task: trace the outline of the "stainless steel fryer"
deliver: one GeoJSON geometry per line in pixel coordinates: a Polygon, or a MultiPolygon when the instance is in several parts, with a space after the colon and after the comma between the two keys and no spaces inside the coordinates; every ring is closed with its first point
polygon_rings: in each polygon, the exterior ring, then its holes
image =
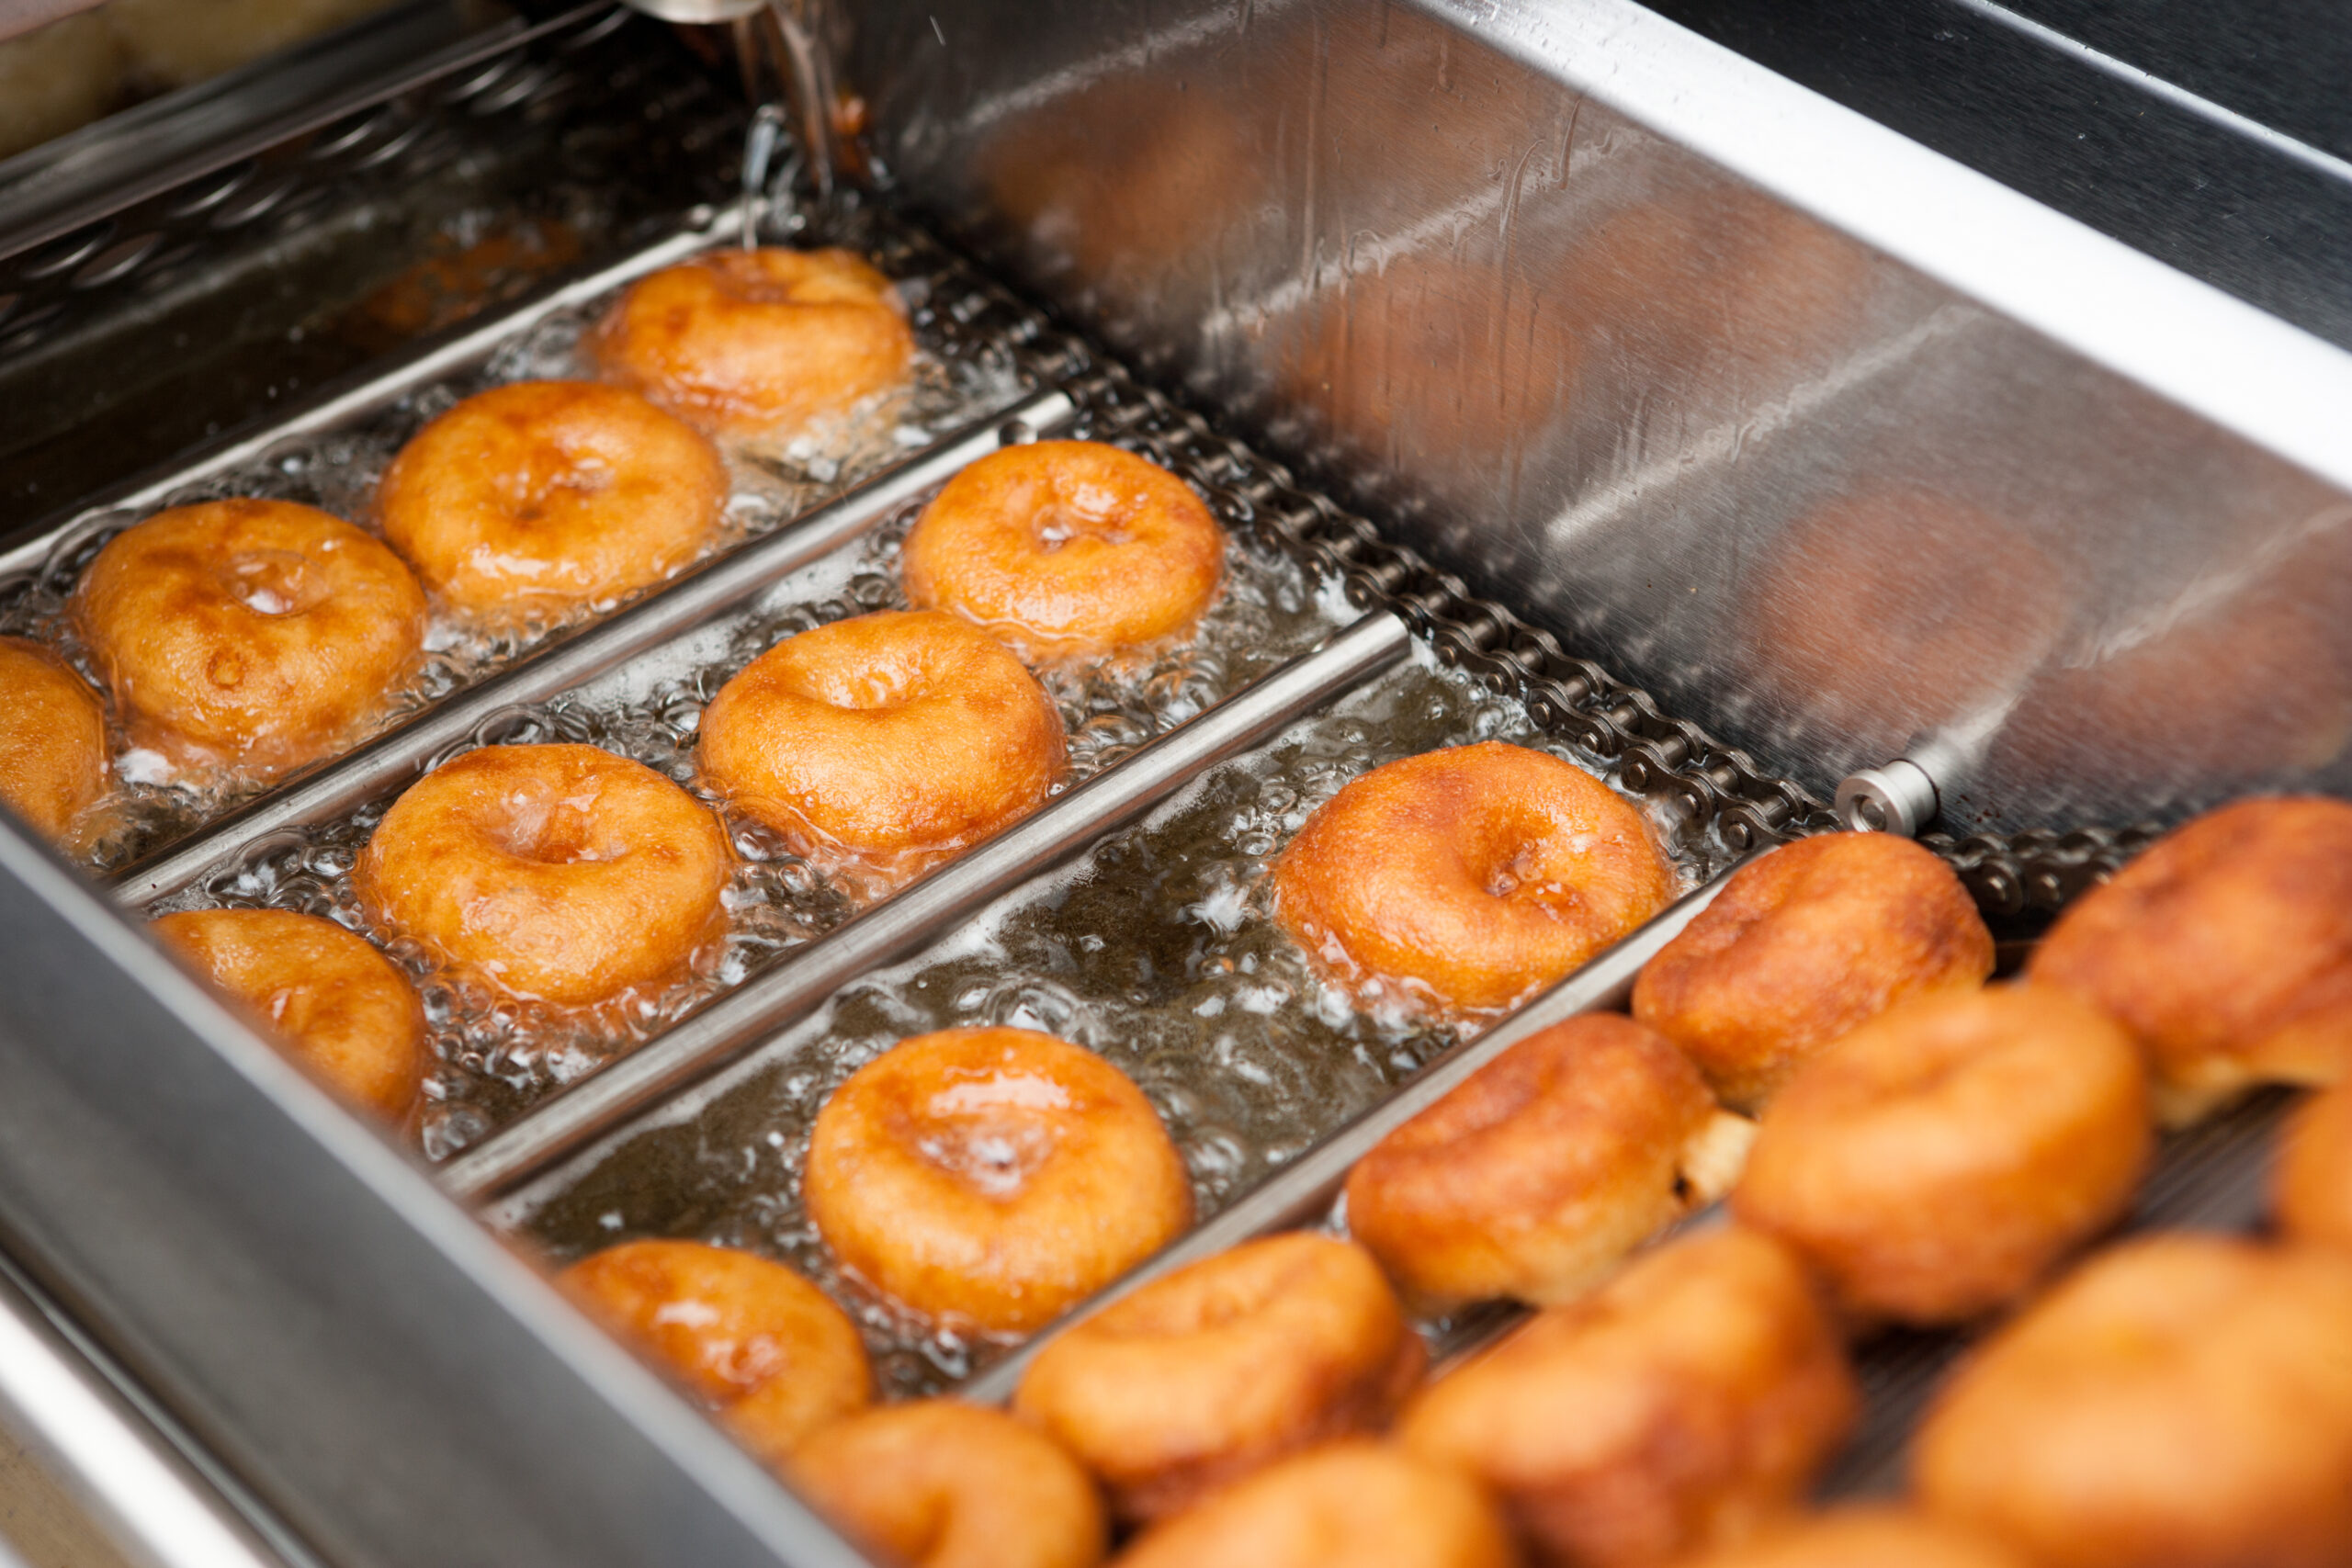
{"type": "MultiPolygon", "coordinates": [[[[640,1368],[583,1324],[454,1195],[512,1225],[667,1119],[675,1128],[796,1048],[791,1030],[848,987],[1049,890],[1061,867],[1153,831],[1224,766],[1240,769],[1410,660],[1480,682],[1724,861],[1849,811],[1924,828],[2016,936],[2143,841],[2139,827],[2255,786],[2342,788],[2352,703],[2346,627],[2352,355],[2004,188],[1636,6],[1607,1],[1001,7],[968,1],[819,18],[865,110],[880,195],[803,213],[809,233],[853,232],[922,285],[928,343],[1009,367],[1002,402],[806,502],[708,569],[492,672],[352,754],[164,845],[106,890],[1,829],[0,1229],[20,1353],[80,1379],[70,1422],[55,1380],[0,1378],[0,1407],[95,1488],[131,1554],[168,1562],[851,1562],[856,1558],[640,1368]],[[1126,738],[1106,767],[1006,836],[802,946],[428,1174],[330,1105],[147,945],[126,910],[256,864],[303,827],[366,807],[454,746],[490,742],[865,541],[971,455],[1063,427],[1134,444],[1186,472],[1251,546],[1333,587],[1329,637],[1199,711],[1126,738]],[[137,1496],[87,1458],[96,1430],[151,1456],[137,1496]]],[[[472,316],[351,332],[318,393],[257,333],[201,435],[149,429],[147,448],[59,434],[21,466],[6,566],[37,574],[171,496],[280,462],[499,365],[499,353],[638,272],[735,233],[727,68],[621,12],[530,21],[424,69],[405,60],[254,152],[92,206],[0,254],[0,380],[15,428],[47,388],[86,387],[104,426],[108,362],[300,264],[320,234],[369,233],[455,165],[496,171],[498,141],[676,143],[615,170],[582,254],[535,294],[528,268],[465,282],[472,316]]],[[[1319,1222],[1352,1155],[1510,1042],[1566,1012],[1612,1003],[1704,890],[1578,976],[1313,1138],[1146,1271],[1273,1226],[1319,1222]]],[[[2144,1223],[2245,1224],[2273,1098],[2174,1143],[2143,1207],[2144,1223]]],[[[1869,1348],[1873,1422],[1833,1486],[1878,1486],[1950,1337],[1869,1348]]],[[[155,348],[140,374],[181,400],[207,383],[203,355],[155,348]]],[[[469,223],[528,192],[528,169],[478,182],[469,223]]],[[[1011,1347],[969,1389],[1001,1393],[1020,1359],[1011,1347]]],[[[1449,1328],[1448,1346],[1495,1331],[1490,1313],[1449,1328]]]]}

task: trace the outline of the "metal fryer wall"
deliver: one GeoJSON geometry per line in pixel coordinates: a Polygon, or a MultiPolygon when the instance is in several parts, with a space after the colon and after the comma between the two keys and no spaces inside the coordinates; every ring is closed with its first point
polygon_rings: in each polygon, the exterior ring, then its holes
{"type": "Polygon", "coordinates": [[[2352,404],[2352,358],[2188,281],[1616,0],[1249,4],[926,2],[859,6],[850,77],[873,95],[886,160],[914,197],[1035,288],[1080,312],[1119,349],[1227,408],[1431,558],[1555,626],[1691,716],[1818,790],[1847,768],[1929,750],[1958,830],[2170,816],[2252,786],[2351,784],[2352,449],[2314,422],[2352,404]],[[1813,221],[1786,195],[1877,241],[1876,250],[1813,221]]]}

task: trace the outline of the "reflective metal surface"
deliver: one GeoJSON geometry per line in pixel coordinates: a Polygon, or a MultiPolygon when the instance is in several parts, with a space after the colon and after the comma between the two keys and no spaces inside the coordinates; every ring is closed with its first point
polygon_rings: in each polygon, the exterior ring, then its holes
{"type": "Polygon", "coordinates": [[[1221,402],[1427,553],[1823,793],[1851,769],[1934,750],[1945,823],[1962,830],[2172,815],[2251,786],[2352,783],[2352,356],[2137,254],[1620,0],[1225,6],[1069,3],[1014,10],[964,0],[865,8],[851,74],[871,87],[885,160],[920,201],[1155,370],[1221,402]]]}

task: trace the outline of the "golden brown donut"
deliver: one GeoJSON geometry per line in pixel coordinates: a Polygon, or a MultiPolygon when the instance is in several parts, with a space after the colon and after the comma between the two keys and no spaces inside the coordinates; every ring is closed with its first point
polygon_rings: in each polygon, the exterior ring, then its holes
{"type": "Polygon", "coordinates": [[[780,1464],[812,1431],[866,1406],[872,1395],[871,1374],[863,1341],[854,1324],[818,1289],[786,1266],[736,1250],[681,1240],[639,1240],[604,1249],[562,1269],[558,1281],[585,1310],[664,1370],[689,1393],[715,1413],[744,1446],[770,1464],[780,1464]]]}
{"type": "Polygon", "coordinates": [[[1932,1511],[2002,1540],[2042,1568],[2338,1568],[2352,1558],[2352,1260],[2324,1248],[2272,1248],[2239,1239],[2179,1233],[2131,1241],[2091,1260],[1993,1339],[1943,1389],[1914,1441],[1913,1479],[1919,1500],[1932,1511]]]}
{"type": "Polygon", "coordinates": [[[405,679],[420,657],[426,621],[425,599],[409,570],[379,540],[325,513],[290,502],[236,499],[166,510],[109,540],[85,572],[73,598],[73,615],[137,741],[184,761],[225,763],[263,773],[327,755],[382,709],[387,692],[405,679]]]}
{"type": "Polygon", "coordinates": [[[0,800],[44,838],[62,844],[76,837],[84,813],[103,795],[110,773],[105,714],[98,696],[55,656],[26,639],[0,637],[0,800]]]}
{"type": "Polygon", "coordinates": [[[2035,982],[2072,991],[2117,1018],[2132,1032],[2150,1059],[2166,1121],[2183,1121],[2256,1082],[2330,1083],[2352,1069],[2352,804],[2319,797],[2250,799],[2214,810],[2173,831],[2062,914],[2032,957],[2027,972],[2035,982]]]}
{"type": "Polygon", "coordinates": [[[1091,1568],[1107,1551],[1108,1525],[1101,1497],[1086,1472],[1049,1438],[1002,1411],[936,1398],[870,1410],[826,1426],[795,1450],[784,1470],[787,1478],[815,1507],[871,1555],[911,1568],[1091,1568]]]}
{"type": "Polygon", "coordinates": [[[537,381],[499,386],[462,401],[427,424],[395,457],[379,484],[378,503],[385,534],[442,600],[463,613],[503,620],[601,605],[673,576],[704,552],[717,535],[730,484],[718,453],[694,429],[626,389],[587,382],[537,381]]]}
{"type": "Polygon", "coordinates": [[[2290,1239],[2352,1250],[2352,1083],[2321,1092],[2301,1107],[2286,1129],[2272,1175],[2272,1213],[2281,1232],[2290,1239]]]}
{"type": "Polygon", "coordinates": [[[2018,1298],[2067,1254],[2124,1213],[2153,1151],[2144,1068],[2128,1035],[2103,1014],[2065,994],[2030,986],[1915,996],[1860,1027],[1801,1068],[1766,1111],[1732,1204],[1740,1220],[1787,1243],[1827,1280],[1844,1306],[1859,1316],[1928,1325],[1961,1322],[2018,1298]]]}
{"type": "Polygon", "coordinates": [[[1192,627],[1215,597],[1223,571],[1224,535],[1200,498],[1176,475],[1136,455],[1097,442],[1046,441],[1003,448],[963,468],[925,509],[902,547],[905,592],[916,606],[956,611],[1036,659],[1117,653],[1182,634],[1192,627]]]}
{"type": "Polygon", "coordinates": [[[699,724],[699,757],[706,777],[746,812],[785,833],[801,852],[846,852],[888,872],[908,874],[998,831],[1041,805],[1067,763],[1063,723],[1051,699],[1014,656],[988,634],[952,615],[931,612],[884,612],[847,619],[791,637],[767,651],[721,688],[699,724]]]}
{"type": "Polygon", "coordinates": [[[593,349],[604,374],[703,428],[739,438],[785,432],[903,382],[914,345],[903,305],[890,282],[861,258],[847,251],[721,248],[649,276],[632,286],[598,328],[593,349]]]}
{"type": "Polygon", "coordinates": [[[1740,870],[1701,914],[1644,968],[1634,986],[1633,1014],[1686,1051],[1726,1102],[1747,1111],[1761,1105],[1802,1062],[1838,1037],[1906,996],[1978,987],[1994,968],[1994,942],[1966,890],[1945,861],[1908,839],[1887,833],[1833,833],[1786,843],[1740,870]]]}
{"type": "Polygon", "coordinates": [[[717,818],[684,791],[650,768],[590,745],[488,746],[460,755],[410,787],[383,817],[354,869],[354,882],[372,922],[418,940],[442,963],[521,995],[571,1007],[667,983],[723,925],[721,897],[732,867],[727,835],[717,818]]]}
{"type": "Polygon", "coordinates": [[[413,1110],[431,1059],[421,1002],[409,977],[366,940],[326,919],[281,910],[209,909],[166,914],[153,922],[153,931],[217,987],[247,1007],[292,1057],[349,1101],[397,1121],[413,1110]]]}
{"type": "Polygon", "coordinates": [[[1659,1034],[1619,1014],[1587,1014],[1553,1026],[1518,1044],[1377,1145],[1349,1174],[1345,1208],[1351,1234],[1372,1251],[1410,1301],[1438,1308],[1507,1295],[1539,1303],[1572,1300],[1604,1277],[1638,1244],[1730,1186],[1724,1156],[1735,1166],[1748,1133],[1747,1123],[1720,1112],[1695,1068],[1659,1034]]]}
{"type": "Polygon", "coordinates": [[[1048,1343],[1026,1370],[1013,1408],[1061,1441],[1103,1482],[1120,1517],[1144,1520],[1160,1518],[1283,1455],[1350,1433],[1378,1429],[1419,1377],[1427,1355],[1374,1261],[1363,1248],[1322,1235],[1292,1232],[1257,1240],[1174,1271],[1111,1304],[1048,1343]]]}
{"type": "Polygon", "coordinates": [[[1770,1531],[1751,1543],[1690,1560],[1685,1568],[2032,1568],[2032,1564],[1994,1541],[1910,1508],[1885,1505],[1853,1505],[1832,1509],[1770,1531]]]}
{"type": "Polygon", "coordinates": [[[1312,816],[1274,863],[1278,919],[1317,961],[1348,978],[1369,974],[1448,1006],[1472,1010],[1503,1009],[1566,975],[1661,909],[1675,893],[1672,873],[1639,811],[1577,766],[1540,751],[1492,741],[1416,755],[1382,766],[1352,781],[1312,816]]]}
{"type": "Polygon", "coordinates": [[[1495,1506],[1467,1477],[1450,1468],[1426,1463],[1392,1447],[1361,1439],[1330,1443],[1279,1461],[1144,1533],[1117,1561],[1118,1568],[1516,1568],[1520,1555],[1495,1506]]]}
{"type": "Polygon", "coordinates": [[[1127,1077],[1091,1052],[1030,1030],[988,1028],[947,1030],[907,1040],[855,1072],[818,1111],[803,1179],[807,1211],[828,1247],[865,1281],[916,1310],[1001,1333],[1038,1328],[1136,1265],[1191,1224],[1193,1204],[1187,1172],[1156,1111],[1127,1077]]]}
{"type": "Polygon", "coordinates": [[[1797,1503],[1856,1421],[1860,1397],[1837,1334],[1793,1256],[1768,1238],[1734,1227],[1683,1238],[1645,1257],[1595,1295],[1545,1311],[1496,1348],[1433,1383],[1407,1408],[1396,1435],[1412,1452],[1466,1470],[1495,1491],[1519,1527],[1547,1561],[1577,1568],[1630,1568],[1742,1540],[1797,1503]]]}

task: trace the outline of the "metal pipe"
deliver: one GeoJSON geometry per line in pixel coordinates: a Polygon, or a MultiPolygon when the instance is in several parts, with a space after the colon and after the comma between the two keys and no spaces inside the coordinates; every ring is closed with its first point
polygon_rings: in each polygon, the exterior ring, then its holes
{"type": "Polygon", "coordinates": [[[1407,656],[1412,637],[1400,618],[1385,611],[1362,618],[1318,647],[1064,795],[1005,832],[809,945],[701,1010],[644,1047],[537,1109],[442,1168],[441,1180],[453,1193],[477,1201],[495,1196],[572,1154],[649,1108],[734,1061],[822,1002],[859,974],[910,953],[1018,885],[1038,874],[1170,796],[1215,764],[1259,742],[1407,656]]]}
{"type": "Polygon", "coordinates": [[[801,523],[723,557],[608,619],[525,660],[346,755],[319,773],[263,797],[154,858],[127,870],[117,885],[118,898],[140,908],[188,886],[230,856],[266,834],[346,812],[414,775],[435,755],[469,736],[501,710],[546,700],[674,638],[754,596],[777,580],[841,547],[971,462],[1006,443],[1025,440],[1072,417],[1076,406],[1065,393],[1051,390],[1030,397],[1004,412],[967,425],[939,444],[809,514],[801,523]]]}
{"type": "MultiPolygon", "coordinates": [[[[0,1267],[0,1423],[21,1439],[109,1542],[140,1568],[288,1568],[288,1560],[263,1545],[216,1494],[51,1323],[9,1267],[0,1267]]],[[[0,1565],[15,1561],[0,1547],[0,1565]]]]}
{"type": "Polygon", "coordinates": [[[957,1390],[959,1396],[986,1404],[1009,1400],[1033,1356],[1060,1330],[1159,1278],[1258,1236],[1312,1224],[1329,1212],[1353,1166],[1391,1132],[1432,1105],[1509,1049],[1541,1031],[1576,1015],[1623,1006],[1640,969],[1717,897],[1739,866],[1734,866],[1684,897],[1509,1018],[1445,1057],[1392,1098],[1339,1130],[1267,1181],[957,1390]]]}

